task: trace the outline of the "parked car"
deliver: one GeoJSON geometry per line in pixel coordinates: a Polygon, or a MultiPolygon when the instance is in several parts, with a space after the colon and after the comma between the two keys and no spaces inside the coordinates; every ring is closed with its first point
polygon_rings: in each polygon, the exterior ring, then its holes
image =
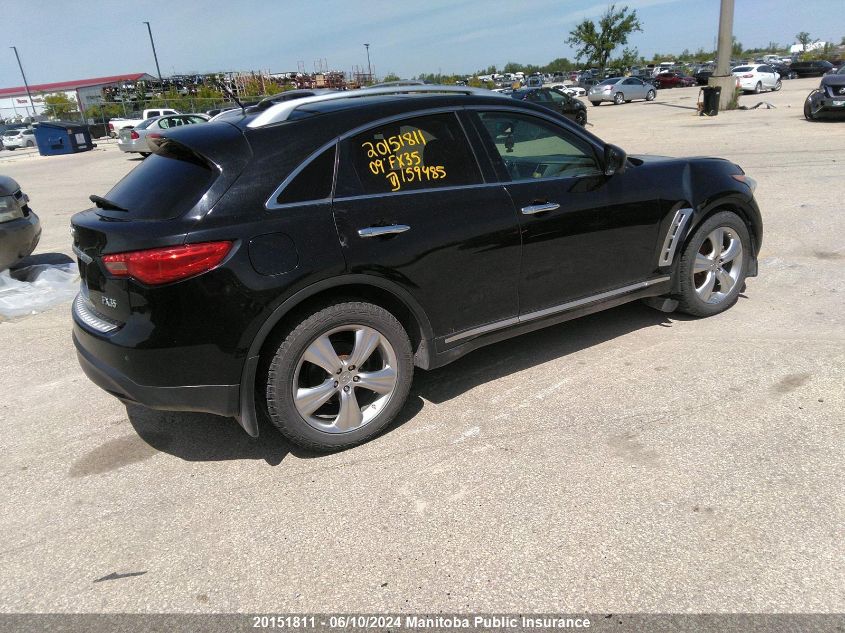
{"type": "Polygon", "coordinates": [[[432,371],[484,345],[644,297],[655,308],[703,317],[718,314],[735,304],[748,276],[755,276],[763,228],[752,181],[736,164],[722,159],[631,156],[546,107],[472,88],[421,86],[411,88],[333,93],[281,103],[228,125],[192,125],[166,131],[160,147],[103,196],[91,196],[97,206],[72,217],[73,248],[78,258],[82,288],[73,305],[73,338],[83,370],[94,382],[119,398],[166,410],[205,411],[236,418],[250,434],[257,435],[260,414],[295,443],[320,451],[346,448],[375,437],[402,411],[416,366],[432,371]]]}
{"type": "Polygon", "coordinates": [[[770,65],[747,65],[734,67],[731,71],[732,75],[736,77],[738,81],[738,87],[746,92],[760,93],[764,90],[768,90],[777,91],[781,89],[781,83],[780,76],[770,65]]]}
{"type": "Polygon", "coordinates": [[[19,128],[8,130],[2,134],[2,144],[5,149],[10,150],[14,150],[18,148],[33,147],[36,145],[34,131],[30,128],[19,128]]]}
{"type": "Polygon", "coordinates": [[[835,66],[831,62],[823,60],[813,60],[811,61],[799,61],[793,62],[790,66],[791,70],[800,78],[805,77],[822,76],[835,66]]]}
{"type": "Polygon", "coordinates": [[[616,77],[607,79],[592,87],[587,94],[587,99],[596,107],[606,100],[617,105],[637,99],[653,100],[656,95],[655,86],[636,77],[616,77]]]}
{"type": "Polygon", "coordinates": [[[29,125],[25,123],[5,123],[0,125],[0,150],[5,149],[2,142],[2,135],[6,132],[10,130],[20,129],[24,129],[29,127],[29,125]]]}
{"type": "Polygon", "coordinates": [[[521,88],[512,91],[510,95],[512,99],[527,101],[555,111],[584,127],[587,122],[587,114],[585,105],[575,98],[558,90],[547,88],[521,88]]]}
{"type": "Polygon", "coordinates": [[[660,89],[680,87],[687,87],[697,85],[697,81],[694,77],[687,76],[677,72],[663,72],[655,76],[653,83],[654,87],[660,89]]]}
{"type": "Polygon", "coordinates": [[[161,108],[155,108],[151,109],[145,109],[140,113],[135,112],[128,118],[119,117],[110,119],[108,124],[109,134],[113,138],[118,136],[120,130],[127,128],[133,128],[148,119],[165,115],[182,114],[178,111],[173,109],[161,108]]]}
{"type": "Polygon", "coordinates": [[[29,207],[29,198],[21,189],[17,182],[10,177],[0,175],[0,271],[5,270],[19,260],[30,255],[35,249],[40,239],[41,233],[40,219],[29,207]]]}
{"type": "Polygon", "coordinates": [[[781,80],[787,80],[794,79],[798,77],[797,73],[791,69],[789,65],[778,62],[779,63],[771,63],[767,64],[779,74],[781,80]]]}
{"type": "Polygon", "coordinates": [[[715,71],[715,67],[711,66],[702,66],[692,75],[698,85],[708,85],[709,79],[715,71]]]}
{"type": "Polygon", "coordinates": [[[565,86],[559,89],[564,93],[572,97],[578,97],[586,95],[586,90],[582,87],[575,85],[571,85],[569,86],[565,86]]]}
{"type": "Polygon", "coordinates": [[[211,118],[204,114],[180,114],[155,117],[145,120],[133,128],[121,128],[118,138],[118,147],[121,151],[129,153],[139,153],[146,158],[154,149],[150,144],[150,139],[161,135],[163,131],[186,125],[193,125],[208,122],[211,118]]]}
{"type": "Polygon", "coordinates": [[[835,74],[827,74],[822,77],[819,88],[810,93],[805,101],[804,108],[804,116],[809,121],[814,121],[825,118],[841,118],[845,121],[845,66],[841,66],[835,74]]]}

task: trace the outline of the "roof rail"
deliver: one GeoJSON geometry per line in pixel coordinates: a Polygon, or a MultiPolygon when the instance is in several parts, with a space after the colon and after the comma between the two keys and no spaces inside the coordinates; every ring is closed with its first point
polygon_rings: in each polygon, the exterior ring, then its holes
{"type": "Polygon", "coordinates": [[[313,103],[343,99],[350,99],[380,95],[409,94],[436,94],[441,93],[502,97],[500,93],[495,93],[487,89],[462,86],[430,85],[407,85],[399,86],[380,87],[342,91],[302,98],[276,104],[257,116],[248,124],[248,128],[257,128],[284,121],[288,119],[293,111],[299,107],[313,103]]]}

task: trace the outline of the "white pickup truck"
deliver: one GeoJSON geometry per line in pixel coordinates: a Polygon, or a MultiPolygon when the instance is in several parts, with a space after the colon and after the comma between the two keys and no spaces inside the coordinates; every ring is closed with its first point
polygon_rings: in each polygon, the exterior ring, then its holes
{"type": "Polygon", "coordinates": [[[181,112],[172,109],[160,108],[154,108],[152,109],[144,109],[141,113],[140,118],[111,118],[108,124],[109,134],[112,138],[116,137],[121,129],[128,128],[132,128],[149,118],[166,115],[175,114],[181,114],[181,112]]]}

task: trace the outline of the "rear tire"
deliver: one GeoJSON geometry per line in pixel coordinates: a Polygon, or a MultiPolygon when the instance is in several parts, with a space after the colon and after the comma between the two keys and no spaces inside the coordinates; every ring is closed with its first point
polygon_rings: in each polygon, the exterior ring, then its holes
{"type": "Polygon", "coordinates": [[[685,247],[678,264],[679,287],[680,291],[678,310],[697,317],[706,317],[720,313],[734,305],[744,286],[751,256],[751,245],[748,228],[743,220],[736,214],[730,211],[720,211],[704,221],[695,232],[685,247]]]}
{"type": "Polygon", "coordinates": [[[34,142],[30,140],[26,142],[26,147],[29,148],[34,147],[34,142]]]}
{"type": "Polygon", "coordinates": [[[305,317],[284,336],[269,365],[266,382],[266,401],[270,421],[292,442],[307,449],[326,452],[349,448],[373,438],[395,418],[406,401],[413,375],[412,348],[407,334],[397,319],[385,309],[369,303],[351,301],[332,304],[305,317]]]}
{"type": "Polygon", "coordinates": [[[575,115],[575,122],[582,126],[585,126],[587,122],[587,118],[586,111],[582,110],[578,110],[575,115]]]}
{"type": "Polygon", "coordinates": [[[656,94],[654,90],[649,90],[646,96],[646,101],[652,101],[656,98],[656,94]]]}
{"type": "Polygon", "coordinates": [[[149,152],[139,152],[139,153],[143,159],[144,158],[148,157],[151,153],[149,152]]]}
{"type": "Polygon", "coordinates": [[[622,104],[625,100],[624,98],[624,94],[620,92],[617,92],[615,96],[613,101],[614,105],[618,105],[622,104]]]}
{"type": "Polygon", "coordinates": [[[754,93],[756,94],[760,94],[762,91],[762,86],[761,82],[757,82],[756,86],[755,84],[754,93]]]}
{"type": "Polygon", "coordinates": [[[601,102],[599,101],[591,101],[591,104],[596,107],[601,105],[601,102]]]}
{"type": "Polygon", "coordinates": [[[780,91],[782,87],[782,81],[779,79],[776,83],[773,89],[773,91],[780,91]]]}

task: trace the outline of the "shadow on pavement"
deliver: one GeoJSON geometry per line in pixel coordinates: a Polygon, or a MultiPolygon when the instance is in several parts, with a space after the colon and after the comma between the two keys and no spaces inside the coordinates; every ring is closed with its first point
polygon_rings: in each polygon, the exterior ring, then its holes
{"type": "MultiPolygon", "coordinates": [[[[480,349],[445,367],[432,371],[416,371],[408,401],[397,418],[384,432],[389,433],[414,418],[423,406],[423,398],[436,403],[446,402],[475,387],[519,371],[556,359],[644,328],[655,326],[670,327],[673,320],[685,320],[684,316],[672,315],[672,320],[665,314],[637,302],[527,334],[480,349]]],[[[135,404],[125,404],[129,420],[139,436],[153,448],[188,461],[212,461],[242,459],[262,459],[271,465],[278,465],[289,453],[301,458],[320,457],[319,453],[309,452],[292,445],[266,420],[260,419],[258,439],[249,437],[234,419],[202,413],[157,411],[135,404]]]]}

